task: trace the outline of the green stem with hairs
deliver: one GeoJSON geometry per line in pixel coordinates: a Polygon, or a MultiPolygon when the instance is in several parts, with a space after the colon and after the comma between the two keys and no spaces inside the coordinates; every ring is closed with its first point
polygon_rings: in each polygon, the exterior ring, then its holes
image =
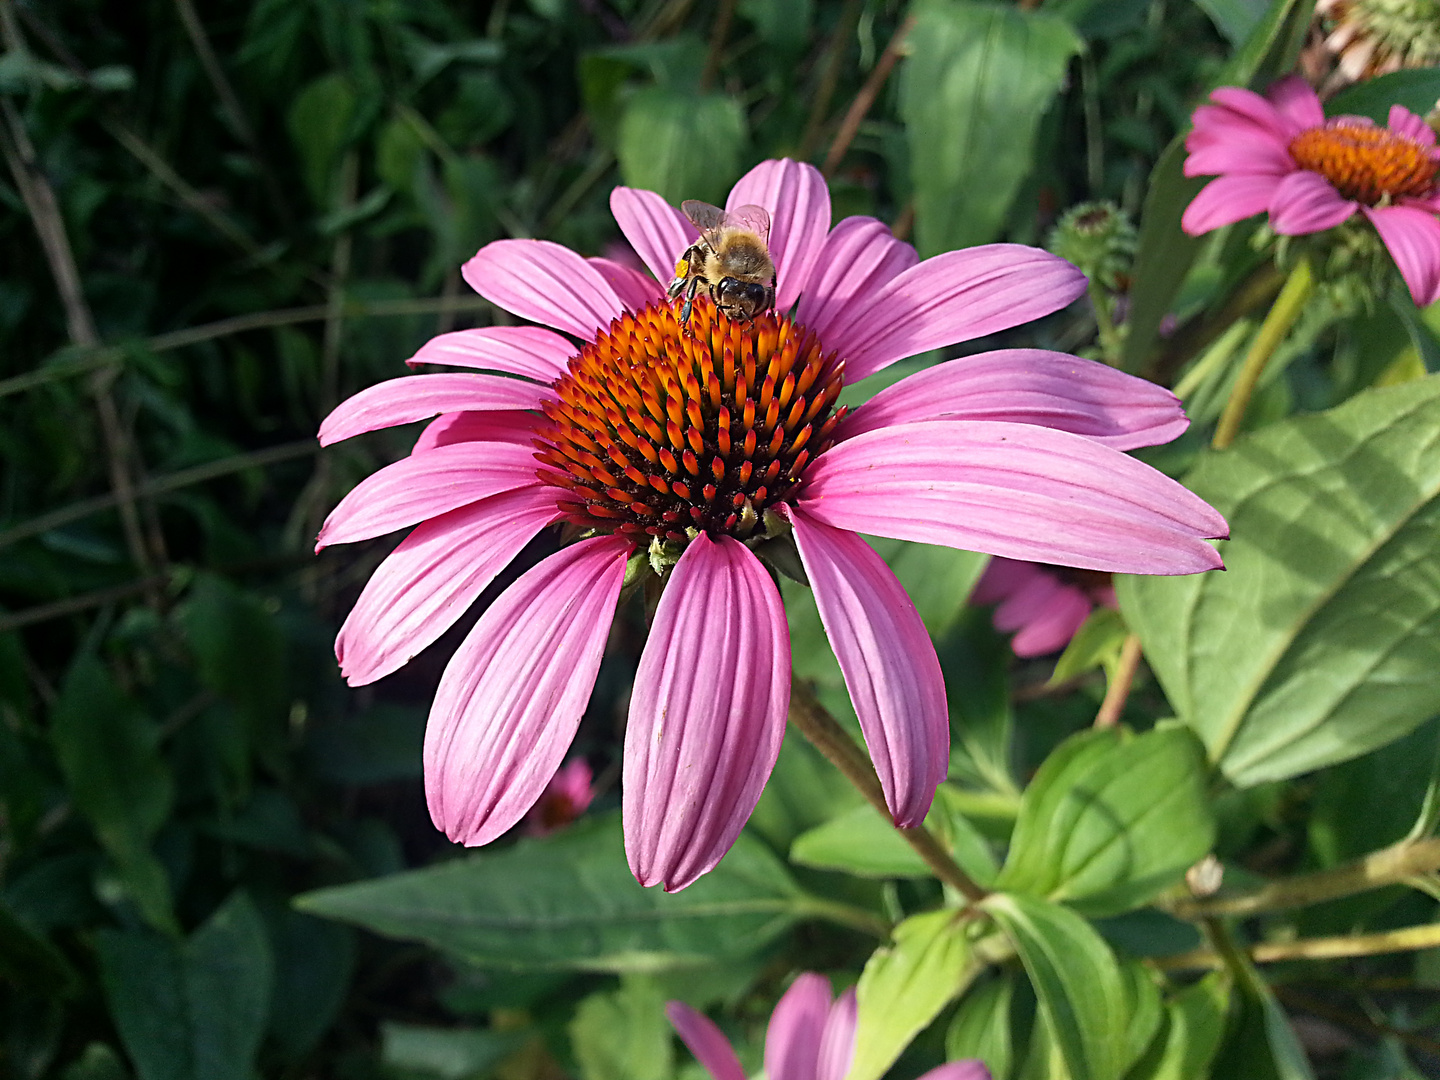
{"type": "Polygon", "coordinates": [[[1235,384],[1219,421],[1212,445],[1214,449],[1221,450],[1230,446],[1238,432],[1250,399],[1269,360],[1298,319],[1314,288],[1314,275],[1308,259],[1302,257],[1290,273],[1280,293],[1262,325],[1245,358],[1235,384]]]}

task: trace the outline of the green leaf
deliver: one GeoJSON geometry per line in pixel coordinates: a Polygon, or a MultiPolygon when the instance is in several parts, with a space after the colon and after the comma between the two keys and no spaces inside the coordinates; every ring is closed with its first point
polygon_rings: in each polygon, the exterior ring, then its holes
{"type": "Polygon", "coordinates": [[[742,154],[748,140],[745,115],[737,102],[729,96],[697,93],[657,86],[636,92],[627,103],[619,123],[616,152],[624,184],[656,191],[674,206],[689,198],[719,204],[740,172],[742,154]]]}
{"type": "Polygon", "coordinates": [[[980,905],[994,918],[1016,949],[1030,979],[1056,1045],[1072,1080],[1119,1080],[1122,1073],[1128,1021],[1125,984],[1113,954],[1089,923],[1067,908],[1021,894],[994,893],[980,905]]]}
{"type": "Polygon", "coordinates": [[[275,965],[269,1031],[291,1060],[298,1060],[314,1049],[334,1021],[344,1003],[354,965],[356,934],[351,928],[309,916],[288,908],[272,909],[267,907],[264,914],[275,965]]]}
{"type": "Polygon", "coordinates": [[[1058,660],[1050,681],[1056,684],[1075,678],[1103,665],[1109,671],[1118,660],[1119,653],[1129,630],[1119,613],[1107,606],[1094,609],[1076,632],[1058,660]]]}
{"type": "Polygon", "coordinates": [[[357,110],[357,96],[349,80],[342,73],[332,72],[313,81],[297,94],[287,113],[287,126],[299,156],[306,185],[315,204],[322,209],[330,209],[337,200],[336,172],[342,152],[350,141],[352,122],[357,110]]]}
{"type": "Polygon", "coordinates": [[[917,245],[922,256],[991,241],[1001,230],[1019,186],[1031,170],[1035,136],[1040,120],[1062,84],[1069,62],[1084,46],[1066,21],[1047,13],[957,0],[923,0],[913,9],[918,21],[906,41],[911,50],[901,74],[899,111],[906,125],[915,189],[917,245]]]}
{"type": "Polygon", "coordinates": [[[252,1080],[255,1055],[265,1028],[272,975],[272,960],[264,926],[252,903],[241,893],[235,893],[184,944],[149,930],[102,930],[97,934],[101,980],[119,1035],[142,1080],[252,1080]]]}
{"type": "Polygon", "coordinates": [[[51,943],[47,937],[18,917],[7,902],[0,901],[0,977],[29,993],[44,996],[67,995],[80,984],[77,974],[65,955],[51,943]]]}
{"type": "Polygon", "coordinates": [[[586,821],[551,837],[523,842],[515,847],[381,879],[309,892],[295,901],[302,910],[359,924],[380,934],[424,941],[478,965],[538,969],[572,968],[601,971],[654,971],[751,953],[778,935],[804,914],[807,900],[779,861],[761,843],[743,834],[719,866],[690,887],[673,894],[639,887],[627,868],[618,813],[586,821]]]}
{"type": "Polygon", "coordinates": [[[988,1067],[992,1080],[1009,1080],[1015,1055],[1011,1016],[1015,982],[1009,973],[1002,973],[969,990],[961,1000],[947,1031],[945,1046],[947,1060],[978,1059],[988,1067]]]}
{"type": "Polygon", "coordinates": [[[1244,43],[1259,24],[1270,5],[1269,0],[1196,0],[1197,4],[1211,19],[1219,31],[1233,44],[1244,43]]]}
{"type": "Polygon", "coordinates": [[[1426,116],[1440,99],[1440,66],[1434,67],[1405,69],[1355,83],[1338,93],[1326,103],[1325,110],[1328,116],[1349,115],[1367,116],[1379,124],[1387,124],[1390,106],[1397,104],[1422,117],[1426,116]]]}
{"type": "Polygon", "coordinates": [[[130,1080],[130,1074],[119,1055],[108,1045],[98,1042],[90,1042],[80,1056],[67,1067],[61,1075],[63,1080],[130,1080]]]}
{"type": "Polygon", "coordinates": [[[173,928],[168,880],[150,850],[150,841],[168,817],[174,794],[172,776],[157,752],[159,729],[134,702],[122,695],[102,663],[92,655],[81,653],[71,667],[53,711],[50,736],[74,806],[92,824],[101,843],[118,868],[123,883],[150,925],[165,929],[173,928]]]}
{"type": "Polygon", "coordinates": [[[1440,596],[1431,584],[1440,568],[1434,537],[1440,518],[1440,375],[1363,393],[1334,410],[1278,423],[1237,442],[1228,452],[1205,454],[1186,484],[1227,516],[1234,539],[1221,546],[1228,572],[1179,578],[1116,577],[1121,605],[1180,719],[1200,734],[1212,759],[1239,786],[1283,779],[1356,756],[1405,735],[1440,710],[1440,685],[1433,676],[1440,658],[1440,596]]]}
{"type": "Polygon", "coordinates": [[[997,882],[998,888],[1066,901],[1092,916],[1112,915],[1137,907],[1183,876],[1185,870],[1211,849],[1215,826],[1206,795],[1206,768],[1202,747],[1187,729],[1173,724],[1134,737],[1116,729],[1084,731],[1068,739],[1049,755],[1025,791],[1007,862],[997,882]]]}
{"type": "Polygon", "coordinates": [[[1218,1049],[1225,1029],[1230,983],[1226,974],[1213,973],[1177,994],[1165,1007],[1166,1024],[1163,1035],[1130,1074],[1127,1080],[1190,1080],[1210,1076],[1209,1067],[1218,1049]]]}
{"type": "MultiPolygon", "coordinates": [[[[796,838],[789,851],[791,861],[804,866],[843,871],[863,877],[933,877],[931,869],[894,827],[893,822],[865,803],[855,806],[796,838]]],[[[937,789],[935,801],[925,824],[945,840],[963,869],[982,885],[989,885],[998,871],[987,843],[958,809],[958,791],[948,784],[937,789]]]]}
{"type": "MultiPolygon", "coordinates": [[[[766,840],[777,851],[787,850],[799,835],[859,804],[862,798],[837,769],[832,765],[798,732],[791,727],[786,733],[776,765],[747,826],[766,840]]],[[[808,595],[811,591],[795,586],[808,595]]],[[[818,613],[812,611],[818,622],[818,613]]]]}
{"type": "Polygon", "coordinates": [[[1121,977],[1125,984],[1127,1022],[1122,1071],[1128,1071],[1144,1054],[1155,1038],[1163,1020],[1163,1007],[1155,975],[1150,968],[1136,960],[1125,959],[1120,965],[1121,977]]]}
{"type": "Polygon", "coordinates": [[[896,926],[892,934],[893,944],[877,949],[866,964],[857,987],[858,1019],[854,1056],[845,1080],[879,1080],[917,1033],[926,1027],[947,1003],[960,994],[978,972],[966,934],[967,925],[956,910],[948,909],[913,916],[896,926]]]}
{"type": "Polygon", "coordinates": [[[594,994],[582,1001],[568,1027],[572,1046],[583,1080],[667,1080],[674,1072],[673,1031],[665,1013],[665,997],[653,976],[623,975],[619,990],[594,994]]]}
{"type": "Polygon", "coordinates": [[[1230,1018],[1224,1041],[1215,1058],[1210,1076],[1227,1080],[1315,1080],[1307,1058],[1283,1009],[1257,969],[1243,954],[1236,951],[1235,958],[1242,968],[1236,987],[1237,1003],[1230,1018]]]}
{"type": "Polygon", "coordinates": [[[391,1069],[417,1072],[444,1080],[468,1080],[485,1074],[503,1059],[521,1046],[527,1036],[523,1031],[505,1032],[460,1028],[440,1028],[389,1022],[381,1023],[381,1062],[391,1069]]]}

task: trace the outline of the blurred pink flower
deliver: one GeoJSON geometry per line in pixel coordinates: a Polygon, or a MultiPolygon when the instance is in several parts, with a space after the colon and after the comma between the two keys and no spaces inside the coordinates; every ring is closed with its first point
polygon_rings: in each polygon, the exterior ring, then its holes
{"type": "Polygon", "coordinates": [[[1003,633],[1016,633],[1010,644],[1016,655],[1022,657],[1040,656],[1063,649],[1096,606],[1116,607],[1115,596],[1110,574],[994,557],[990,562],[971,595],[971,602],[980,605],[998,604],[993,616],[994,628],[1003,633]]]}
{"type": "Polygon", "coordinates": [[[761,163],[732,190],[728,205],[759,204],[771,214],[770,249],[778,270],[778,311],[732,323],[705,298],[682,327],[664,292],[676,260],[697,235],[685,216],[652,192],[617,187],[610,201],[620,226],[654,277],[538,239],[491,242],[462,269],[480,295],[538,326],[483,328],[439,335],[410,361],[499,371],[409,375],[350,397],[322,423],[321,443],[438,415],[407,458],[380,470],[353,489],[326,519],[317,548],[418,526],[375,571],[335,644],[345,677],[356,686],[392,673],[443,633],[535,534],[558,520],[584,537],[528,570],[488,608],[445,668],[424,743],[427,798],[436,825],[465,845],[486,844],[511,828],[534,803],[566,753],[591,693],[627,568],[663,542],[672,561],[630,696],[622,784],[627,856],[638,881],[678,890],[718,863],[748,818],[774,765],[784,731],[790,685],[788,630],[779,592],[751,545],[790,529],[896,822],[918,825],[948,767],[949,726],[939,662],[912,601],[860,532],[1098,569],[1157,574],[1196,573],[1222,563],[1207,539],[1226,535],[1225,520],[1195,495],[1122,451],[1173,439],[1189,423],[1170,392],[1097,363],[1032,348],[985,353],[940,364],[892,385],[851,415],[835,404],[842,382],[862,379],[904,357],[1013,326],[1064,307],[1086,288],[1075,267],[1038,249],[999,243],[920,260],[877,219],[849,217],[832,228],[828,188],[816,168],[786,160],[761,163]]]}
{"type": "MultiPolygon", "coordinates": [[[[767,1080],[843,1080],[850,1067],[854,1053],[857,1018],[855,989],[847,989],[833,1004],[829,981],[816,973],[802,973],[777,1003],[766,1033],[763,1069],[767,1080]]],[[[715,1080],[746,1080],[745,1073],[727,1039],[711,1020],[680,1002],[670,1001],[665,1010],[680,1037],[715,1080]]],[[[972,1059],[950,1062],[929,1071],[919,1080],[991,1080],[991,1074],[981,1060],[972,1059]]]]}
{"type": "Polygon", "coordinates": [[[583,758],[576,758],[561,767],[549,781],[537,802],[528,811],[525,818],[525,833],[534,836],[545,835],[573,822],[587,809],[594,797],[591,768],[583,758]]]}
{"type": "Polygon", "coordinates": [[[1398,104],[1391,107],[1387,129],[1362,116],[1340,116],[1326,120],[1317,94],[1301,79],[1292,75],[1273,85],[1266,98],[1243,88],[1223,87],[1211,93],[1211,103],[1195,110],[1184,170],[1186,176],[1216,175],[1185,210],[1181,223],[1188,234],[1198,235],[1267,210],[1271,227],[1281,235],[1308,235],[1338,226],[1359,210],[1371,222],[1394,260],[1416,303],[1424,307],[1440,298],[1440,156],[1434,131],[1419,117],[1398,104]]]}

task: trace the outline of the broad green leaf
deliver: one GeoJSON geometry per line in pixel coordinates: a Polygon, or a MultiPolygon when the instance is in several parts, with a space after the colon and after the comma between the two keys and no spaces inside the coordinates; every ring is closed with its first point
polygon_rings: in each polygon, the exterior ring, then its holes
{"type": "Polygon", "coordinates": [[[899,110],[907,128],[915,193],[917,247],[923,256],[991,241],[999,234],[1020,184],[1031,171],[1036,129],[1063,81],[1070,60],[1084,46],[1066,21],[1047,13],[959,0],[922,0],[913,8],[918,22],[906,41],[911,50],[901,73],[899,110]]]}
{"type": "MultiPolygon", "coordinates": [[[[789,851],[791,861],[803,866],[843,871],[863,877],[933,877],[933,871],[897,831],[891,821],[865,802],[798,836],[789,851]]],[[[983,886],[994,880],[998,868],[985,840],[958,810],[956,789],[947,784],[937,789],[936,798],[925,824],[945,840],[963,869],[983,886]]]]}
{"type": "Polygon", "coordinates": [[[1139,906],[1176,880],[1212,847],[1215,825],[1206,796],[1206,767],[1202,747],[1187,729],[1172,724],[1137,736],[1113,729],[1084,731],[1063,742],[1043,763],[1024,795],[1007,862],[996,884],[1002,889],[1065,901],[1093,916],[1112,915],[1139,906]]]}
{"type": "Polygon", "coordinates": [[[255,1056],[266,1024],[272,975],[272,959],[262,920],[245,894],[236,893],[184,943],[148,930],[101,930],[97,936],[102,982],[119,1035],[142,1080],[252,1080],[255,1056]]]}
{"type": "Polygon", "coordinates": [[[172,778],[156,748],[160,730],[135,703],[121,694],[103,664],[92,655],[82,653],[71,667],[54,710],[49,733],[74,806],[92,824],[101,843],[118,868],[123,884],[152,926],[173,928],[168,879],[150,849],[150,841],[168,816],[174,793],[172,778]]]}
{"type": "Polygon", "coordinates": [[[1150,968],[1136,960],[1126,959],[1120,962],[1121,977],[1125,985],[1127,1023],[1122,1070],[1128,1072],[1135,1063],[1140,1060],[1155,1039],[1163,1020],[1163,1007],[1155,975],[1150,968]]]}
{"type": "Polygon", "coordinates": [[[274,963],[274,976],[269,1032],[292,1061],[312,1051],[338,1015],[349,987],[355,956],[355,932],[349,927],[308,916],[288,908],[264,909],[274,963]]]}
{"type": "Polygon", "coordinates": [[[1128,1080],[1196,1080],[1210,1075],[1209,1067],[1223,1038],[1230,992],[1229,977],[1217,971],[1177,994],[1165,1007],[1165,1027],[1162,1036],[1129,1075],[1128,1080]]]}
{"type": "Polygon", "coordinates": [[[45,935],[16,916],[10,905],[0,899],[0,977],[25,992],[48,997],[68,994],[78,986],[78,976],[65,955],[51,943],[45,935]]]}
{"type": "Polygon", "coordinates": [[[1176,712],[1204,740],[1210,756],[1234,783],[1245,786],[1289,777],[1351,758],[1399,738],[1440,710],[1440,684],[1433,676],[1440,658],[1440,591],[1435,586],[1440,560],[1433,538],[1440,519],[1440,375],[1365,393],[1331,411],[1281,422],[1242,439],[1227,452],[1205,455],[1186,483],[1228,517],[1233,539],[1221,545],[1228,572],[1173,578],[1118,577],[1116,594],[1176,712]]]}
{"type": "Polygon", "coordinates": [[[674,1071],[673,1030],[665,1014],[665,997],[655,979],[645,975],[623,975],[619,990],[593,994],[580,1003],[568,1027],[572,1047],[583,1080],[668,1080],[674,1071]]]}
{"type": "Polygon", "coordinates": [[[1128,633],[1128,628],[1117,611],[1107,607],[1099,607],[1094,610],[1076,632],[1058,660],[1051,678],[1052,684],[1057,684],[1077,677],[1103,665],[1108,674],[1118,659],[1120,650],[1128,633]]]}
{"type": "Polygon", "coordinates": [[[571,968],[601,971],[654,971],[747,954],[767,943],[806,913],[808,899],[794,883],[783,865],[759,842],[743,834],[719,866],[690,887],[673,894],[641,888],[630,874],[624,854],[618,813],[583,822],[559,834],[492,854],[482,854],[385,878],[310,892],[295,901],[302,910],[355,923],[388,936],[422,940],[480,966],[544,969],[571,968]]]}
{"type": "Polygon", "coordinates": [[[336,172],[341,154],[350,138],[352,121],[357,109],[357,96],[349,80],[337,71],[312,81],[295,97],[287,115],[287,126],[301,161],[306,185],[315,204],[322,209],[331,209],[337,198],[336,172]]]}
{"type": "Polygon", "coordinates": [[[1015,1055],[1011,1016],[1011,1009],[1015,986],[1014,978],[1007,971],[973,988],[961,999],[947,1031],[945,1047],[947,1060],[978,1059],[988,1067],[992,1080],[1009,1080],[1015,1055]]]}
{"type": "Polygon", "coordinates": [[[108,1045],[100,1042],[90,1042],[79,1057],[68,1066],[61,1075],[61,1080],[130,1080],[131,1075],[120,1056],[108,1045]]]}
{"type": "MultiPolygon", "coordinates": [[[[1129,297],[1130,307],[1121,366],[1130,372],[1141,370],[1158,336],[1160,325],[1174,302],[1201,247],[1200,240],[1187,236],[1179,226],[1184,210],[1207,181],[1183,176],[1185,131],[1180,133],[1171,142],[1152,168],[1141,219],[1129,297]]],[[[1213,86],[1238,85],[1262,89],[1272,80],[1289,71],[1311,17],[1314,0],[1273,0],[1267,13],[1216,80],[1213,86]]]]}
{"type": "Polygon", "coordinates": [[[1113,953],[1087,921],[1067,908],[1021,894],[994,893],[980,905],[993,917],[1015,947],[1030,979],[1053,1038],[1072,1080],[1119,1080],[1124,1063],[1127,1030],[1126,987],[1113,953]]]}
{"type": "Polygon", "coordinates": [[[1269,0],[1196,0],[1197,5],[1210,17],[1219,31],[1233,44],[1241,44],[1249,38],[1271,5],[1269,0]]]}
{"type": "Polygon", "coordinates": [[[381,1062],[390,1069],[404,1070],[401,1075],[420,1074],[440,1080],[469,1080],[487,1074],[495,1065],[522,1045],[527,1036],[524,1031],[504,1032],[466,1028],[445,1028],[386,1022],[381,1024],[381,1062]]]}
{"type": "Polygon", "coordinates": [[[1315,1080],[1307,1058],[1283,1009],[1262,976],[1243,954],[1238,954],[1244,969],[1236,984],[1236,1007],[1232,1010],[1224,1040],[1216,1055],[1210,1075],[1218,1080],[1315,1080]]]}
{"type": "Polygon", "coordinates": [[[786,851],[798,835],[818,826],[860,803],[862,798],[837,769],[792,727],[787,730],[776,765],[747,826],[766,840],[776,851],[786,851]]]}
{"type": "Polygon", "coordinates": [[[742,154],[748,138],[744,113],[734,99],[723,95],[701,94],[658,86],[638,91],[627,103],[619,122],[616,150],[621,176],[626,185],[657,191],[675,206],[687,198],[723,204],[725,193],[740,174],[742,154]]]}
{"type": "Polygon", "coordinates": [[[737,11],[752,23],[761,39],[774,48],[788,52],[800,50],[805,47],[811,22],[814,16],[815,0],[740,0],[737,11]]]}
{"type": "Polygon", "coordinates": [[[845,1080],[878,1080],[914,1038],[979,973],[966,935],[968,925],[956,910],[946,909],[913,916],[896,926],[892,934],[893,944],[877,949],[866,964],[857,987],[858,1019],[854,1056],[845,1080]]]}
{"type": "Polygon", "coordinates": [[[1340,92],[1326,102],[1326,115],[1365,115],[1380,124],[1387,123],[1389,110],[1392,105],[1398,104],[1423,117],[1433,109],[1440,98],[1440,66],[1426,68],[1404,69],[1353,84],[1340,92]]]}

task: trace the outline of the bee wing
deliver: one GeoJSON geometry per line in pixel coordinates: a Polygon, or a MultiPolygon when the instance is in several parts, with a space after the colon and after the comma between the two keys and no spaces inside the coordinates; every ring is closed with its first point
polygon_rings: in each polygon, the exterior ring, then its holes
{"type": "Polygon", "coordinates": [[[682,212],[700,231],[702,235],[707,237],[727,223],[727,213],[720,208],[697,200],[687,200],[681,203],[682,212]]]}
{"type": "Polygon", "coordinates": [[[729,226],[738,227],[755,233],[767,247],[770,228],[770,218],[767,210],[757,205],[748,204],[724,214],[724,223],[729,226]]]}

